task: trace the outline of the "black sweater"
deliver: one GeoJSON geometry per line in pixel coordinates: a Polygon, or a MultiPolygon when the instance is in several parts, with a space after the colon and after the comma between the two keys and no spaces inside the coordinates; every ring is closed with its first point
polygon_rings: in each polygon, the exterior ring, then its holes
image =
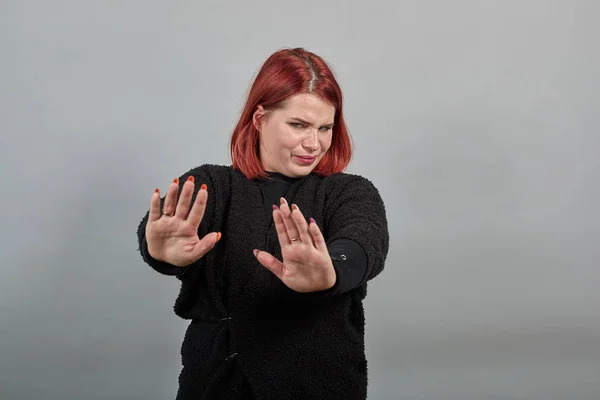
{"type": "MultiPolygon", "coordinates": [[[[362,281],[367,268],[367,261],[366,254],[360,245],[352,240],[341,238],[328,244],[328,250],[333,263],[336,274],[336,284],[330,289],[319,294],[325,296],[335,294],[344,293],[356,288],[362,281]]],[[[281,197],[285,197],[285,195],[293,183],[302,178],[291,178],[279,173],[269,172],[269,179],[262,179],[258,181],[262,194],[265,213],[268,223],[272,222],[273,205],[279,205],[281,197]]],[[[178,267],[156,260],[149,254],[145,237],[142,245],[143,259],[157,271],[165,275],[177,275],[185,272],[185,267],[178,267]]]]}
{"type": "Polygon", "coordinates": [[[273,180],[251,181],[230,167],[205,165],[188,172],[179,179],[182,185],[190,174],[195,176],[196,192],[204,182],[208,185],[209,200],[198,234],[220,231],[224,236],[214,249],[189,267],[181,268],[158,262],[148,255],[144,235],[147,213],[137,230],[143,259],[160,273],[176,276],[183,283],[174,307],[177,315],[191,320],[182,347],[182,368],[178,399],[219,398],[225,394],[231,398],[245,378],[257,399],[291,399],[318,398],[335,399],[365,399],[367,376],[364,349],[364,314],[362,302],[366,294],[367,282],[383,269],[389,242],[384,205],[375,187],[367,179],[351,174],[335,174],[326,178],[313,174],[302,178],[292,179],[271,173],[273,180]],[[336,269],[337,281],[333,288],[324,292],[301,294],[289,289],[253,257],[252,248],[262,249],[281,259],[281,251],[272,219],[272,204],[277,204],[280,196],[299,206],[306,218],[313,217],[323,232],[336,269]]]}

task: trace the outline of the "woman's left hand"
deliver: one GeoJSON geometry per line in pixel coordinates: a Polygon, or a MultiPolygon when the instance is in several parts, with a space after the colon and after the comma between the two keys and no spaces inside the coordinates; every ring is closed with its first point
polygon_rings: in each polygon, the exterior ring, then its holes
{"type": "Polygon", "coordinates": [[[281,248],[283,262],[277,259],[269,253],[264,251],[254,250],[255,255],[260,263],[273,273],[288,287],[297,292],[306,293],[326,290],[334,286],[336,279],[336,274],[322,233],[312,218],[309,225],[297,206],[293,204],[291,209],[282,197],[280,207],[274,206],[273,216],[281,248]]]}

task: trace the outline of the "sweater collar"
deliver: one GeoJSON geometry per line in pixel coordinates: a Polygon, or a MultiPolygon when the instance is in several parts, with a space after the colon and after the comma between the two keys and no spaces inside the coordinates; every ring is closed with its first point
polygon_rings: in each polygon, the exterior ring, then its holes
{"type": "Polygon", "coordinates": [[[276,172],[271,172],[267,171],[266,173],[270,179],[265,179],[261,180],[264,182],[273,181],[284,182],[290,184],[292,184],[302,179],[304,177],[289,177],[283,174],[276,172]]]}

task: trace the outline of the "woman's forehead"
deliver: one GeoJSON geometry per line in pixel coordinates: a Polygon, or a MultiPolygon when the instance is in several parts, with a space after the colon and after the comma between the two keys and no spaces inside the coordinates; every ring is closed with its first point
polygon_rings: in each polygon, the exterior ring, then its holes
{"type": "Polygon", "coordinates": [[[290,97],[286,102],[281,110],[286,117],[296,118],[300,118],[311,123],[318,122],[328,121],[332,123],[335,115],[335,107],[317,96],[310,94],[301,94],[290,97]]]}

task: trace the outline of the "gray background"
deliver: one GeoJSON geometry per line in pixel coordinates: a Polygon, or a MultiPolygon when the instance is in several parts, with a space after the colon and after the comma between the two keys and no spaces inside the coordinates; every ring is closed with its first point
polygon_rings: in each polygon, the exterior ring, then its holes
{"type": "Polygon", "coordinates": [[[172,178],[203,162],[228,164],[227,142],[251,79],[267,56],[281,47],[303,46],[324,56],[334,68],[345,93],[347,118],[357,149],[349,171],[367,176],[378,186],[387,205],[392,244],[385,272],[371,284],[366,304],[371,399],[600,399],[600,265],[598,204],[600,196],[599,3],[595,1],[453,1],[279,2],[156,1],[4,0],[0,4],[0,176],[2,183],[0,310],[0,399],[173,399],[180,366],[179,347],[186,324],[171,312],[179,283],[154,272],[138,257],[135,231],[156,185],[164,191],[172,178]]]}

